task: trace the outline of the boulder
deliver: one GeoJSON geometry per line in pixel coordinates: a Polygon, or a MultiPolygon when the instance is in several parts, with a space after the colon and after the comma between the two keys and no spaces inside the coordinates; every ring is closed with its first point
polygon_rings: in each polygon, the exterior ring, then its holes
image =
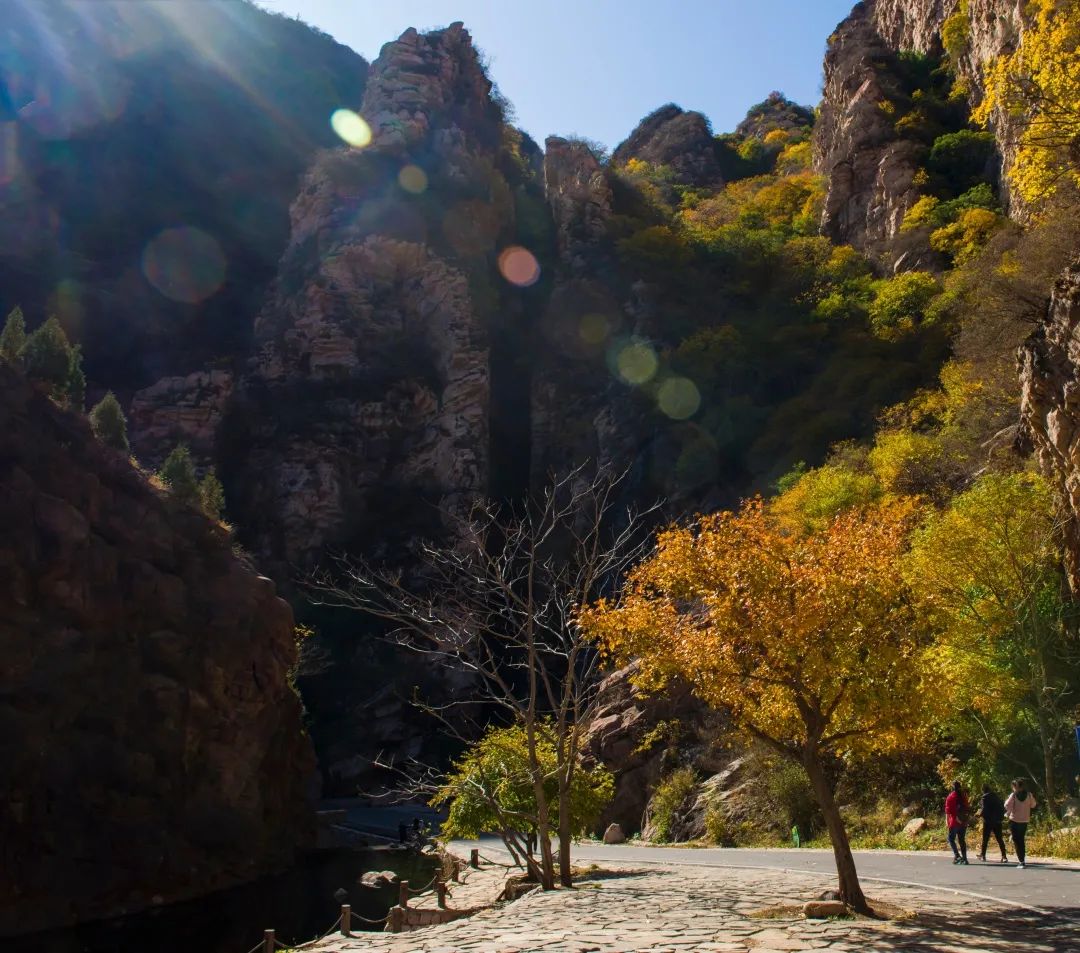
{"type": "Polygon", "coordinates": [[[914,837],[923,832],[927,826],[927,819],[920,817],[915,817],[908,821],[902,832],[909,837],[914,837]]]}
{"type": "Polygon", "coordinates": [[[612,823],[608,825],[603,836],[603,842],[606,844],[620,844],[626,842],[626,836],[620,824],[616,823],[612,823]]]}
{"type": "Polygon", "coordinates": [[[803,905],[803,915],[809,919],[823,919],[834,917],[846,916],[849,912],[846,904],[839,900],[817,900],[809,901],[803,905]]]}
{"type": "Polygon", "coordinates": [[[393,870],[385,870],[383,871],[369,871],[362,874],[358,881],[360,886],[371,889],[378,889],[397,885],[399,881],[398,875],[393,870]]]}

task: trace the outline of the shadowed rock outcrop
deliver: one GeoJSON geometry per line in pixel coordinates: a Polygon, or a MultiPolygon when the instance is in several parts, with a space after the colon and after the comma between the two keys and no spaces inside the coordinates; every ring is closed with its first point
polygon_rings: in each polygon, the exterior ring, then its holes
{"type": "Polygon", "coordinates": [[[630,136],[613,151],[612,160],[616,165],[623,165],[633,159],[670,168],[676,182],[686,185],[701,186],[718,186],[722,184],[722,174],[717,152],[717,146],[707,119],[697,111],[686,111],[674,104],[668,104],[659,108],[642,120],[630,136]]]}
{"type": "Polygon", "coordinates": [[[228,531],[150,486],[123,456],[98,444],[84,419],[60,410],[9,367],[0,365],[0,642],[4,649],[0,695],[0,934],[29,931],[197,895],[284,867],[311,832],[305,792],[315,766],[310,744],[302,729],[300,704],[287,677],[295,659],[292,612],[268,579],[256,575],[235,556],[228,531]]]}
{"type": "Polygon", "coordinates": [[[1056,282],[1045,321],[1020,348],[1018,358],[1021,389],[1021,415],[1024,439],[1030,442],[1043,472],[1057,488],[1066,516],[1064,528],[1071,584],[1074,590],[1080,591],[1080,264],[1078,260],[1056,282]]]}

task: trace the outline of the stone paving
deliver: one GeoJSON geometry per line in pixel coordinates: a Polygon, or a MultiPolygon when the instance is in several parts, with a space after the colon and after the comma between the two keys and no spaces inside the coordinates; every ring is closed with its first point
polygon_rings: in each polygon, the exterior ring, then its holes
{"type": "Polygon", "coordinates": [[[674,866],[618,869],[610,865],[581,881],[575,889],[532,893],[515,902],[492,907],[464,920],[403,934],[368,934],[328,939],[317,947],[322,953],[369,950],[396,953],[608,953],[786,953],[805,950],[826,950],[838,953],[1006,953],[1079,953],[1080,922],[1050,919],[1035,912],[944,892],[873,883],[863,884],[871,899],[890,902],[918,912],[914,919],[890,922],[863,920],[810,921],[799,918],[757,919],[749,915],[768,906],[805,902],[833,884],[819,876],[775,871],[674,866]]]}

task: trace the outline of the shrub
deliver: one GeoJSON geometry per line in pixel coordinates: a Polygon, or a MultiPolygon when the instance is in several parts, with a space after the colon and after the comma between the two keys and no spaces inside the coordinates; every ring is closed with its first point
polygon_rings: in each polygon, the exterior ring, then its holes
{"type": "Polygon", "coordinates": [[[0,358],[11,364],[16,364],[20,359],[20,355],[26,341],[25,320],[21,308],[15,307],[8,315],[3,329],[0,333],[0,358]]]}
{"type": "Polygon", "coordinates": [[[162,483],[177,501],[189,505],[198,505],[200,501],[200,490],[194,466],[188,448],[179,444],[167,457],[158,475],[162,483]]]}
{"type": "Polygon", "coordinates": [[[82,353],[80,345],[75,345],[70,351],[69,369],[65,387],[67,403],[70,408],[80,413],[84,410],[85,400],[86,380],[82,365],[82,353]]]}
{"type": "Polygon", "coordinates": [[[778,762],[771,762],[763,779],[765,798],[777,815],[786,833],[792,826],[798,826],[802,838],[808,838],[823,826],[819,808],[808,777],[801,766],[792,762],[778,762]]]}
{"type": "Polygon", "coordinates": [[[968,190],[985,178],[986,170],[996,148],[994,136],[991,132],[962,130],[940,136],[934,141],[927,163],[928,170],[940,180],[942,185],[956,194],[968,190]]]}
{"type": "Polygon", "coordinates": [[[894,339],[913,330],[923,322],[927,307],[941,289],[936,277],[928,272],[912,271],[876,283],[874,297],[869,308],[871,327],[876,336],[886,339],[894,339]]]}
{"type": "Polygon", "coordinates": [[[225,507],[224,490],[212,467],[205,475],[199,486],[199,495],[200,505],[205,514],[212,519],[220,520],[225,507]]]}
{"type": "Polygon", "coordinates": [[[92,408],[89,415],[91,426],[96,436],[103,444],[126,454],[130,449],[126,429],[126,420],[119,402],[112,391],[108,391],[101,401],[92,408]]]}
{"type": "Polygon", "coordinates": [[[679,768],[659,782],[649,802],[650,821],[655,841],[666,842],[670,840],[676,815],[696,786],[696,779],[693,770],[689,768],[679,768]]]}
{"type": "Polygon", "coordinates": [[[52,397],[59,401],[66,400],[73,371],[73,350],[65,332],[56,317],[51,317],[26,338],[20,353],[28,377],[47,386],[52,397]]]}
{"type": "Polygon", "coordinates": [[[721,846],[734,846],[736,841],[735,832],[724,810],[716,804],[709,807],[705,814],[704,823],[707,839],[714,844],[721,846]]]}

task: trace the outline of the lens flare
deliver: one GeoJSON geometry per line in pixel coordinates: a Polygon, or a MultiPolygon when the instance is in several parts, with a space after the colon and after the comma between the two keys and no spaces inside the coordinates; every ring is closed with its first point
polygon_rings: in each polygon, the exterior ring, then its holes
{"type": "Polygon", "coordinates": [[[410,164],[403,167],[398,174],[398,182],[402,189],[413,194],[421,194],[426,190],[428,183],[428,178],[423,169],[415,165],[410,164]]]}
{"type": "Polygon", "coordinates": [[[615,357],[615,368],[618,375],[624,382],[640,386],[651,380],[657,371],[658,365],[658,358],[653,348],[647,343],[640,341],[630,341],[622,346],[618,351],[615,357]]]}
{"type": "Polygon", "coordinates": [[[330,119],[331,126],[336,134],[349,145],[355,148],[364,148],[372,142],[372,130],[366,121],[358,114],[350,109],[336,109],[330,119]]]}
{"type": "Polygon", "coordinates": [[[672,377],[665,380],[660,384],[657,394],[657,399],[660,410],[669,417],[675,420],[684,420],[693,416],[701,406],[701,394],[693,381],[683,377],[672,377]]]}
{"type": "Polygon", "coordinates": [[[202,230],[193,227],[183,226],[162,231],[146,245],[142,257],[142,271],[148,282],[164,296],[178,302],[194,304],[206,299],[218,291],[224,282],[226,267],[226,258],[217,240],[202,230]]]}
{"type": "Polygon", "coordinates": [[[582,317],[579,330],[579,335],[584,342],[591,345],[599,345],[604,343],[611,334],[613,327],[612,323],[606,315],[598,313],[589,313],[582,317]]]}
{"type": "Polygon", "coordinates": [[[538,262],[534,255],[525,248],[518,246],[512,246],[502,251],[499,256],[498,263],[499,269],[504,278],[510,283],[519,287],[527,287],[532,285],[539,279],[541,270],[538,262]]]}

